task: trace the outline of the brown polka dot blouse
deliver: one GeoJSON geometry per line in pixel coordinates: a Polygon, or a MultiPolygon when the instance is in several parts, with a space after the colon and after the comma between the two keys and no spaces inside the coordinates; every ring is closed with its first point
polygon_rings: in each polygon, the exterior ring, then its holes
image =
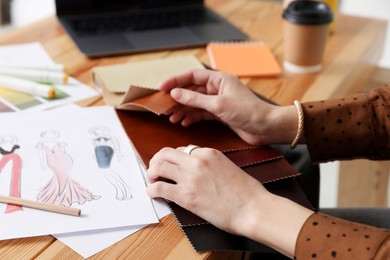
{"type": "MultiPolygon", "coordinates": [[[[357,94],[340,99],[312,102],[302,104],[304,112],[304,129],[306,142],[312,159],[317,162],[344,159],[364,158],[373,159],[390,159],[390,85],[365,93],[357,94]]],[[[351,222],[321,214],[314,213],[306,222],[300,232],[296,246],[295,259],[390,259],[390,231],[351,222]]]]}
{"type": "Polygon", "coordinates": [[[300,260],[313,259],[363,259],[390,260],[390,231],[348,221],[322,214],[315,213],[311,215],[305,223],[299,234],[295,252],[295,258],[300,260]]]}
{"type": "Polygon", "coordinates": [[[302,104],[304,113],[304,130],[306,142],[312,159],[317,162],[342,159],[362,158],[375,159],[390,159],[390,86],[386,85],[367,94],[365,93],[357,94],[340,99],[312,102],[302,104]]]}

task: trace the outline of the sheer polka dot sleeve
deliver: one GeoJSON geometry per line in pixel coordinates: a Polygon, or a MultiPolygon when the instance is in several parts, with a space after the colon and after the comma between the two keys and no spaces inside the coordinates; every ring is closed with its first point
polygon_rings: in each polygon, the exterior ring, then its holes
{"type": "Polygon", "coordinates": [[[302,104],[304,115],[304,129],[306,142],[312,159],[316,162],[343,159],[359,158],[378,159],[390,159],[390,86],[386,85],[371,92],[352,95],[344,98],[324,101],[308,102],[302,104]]]}
{"type": "Polygon", "coordinates": [[[373,259],[380,260],[389,259],[390,249],[390,232],[385,230],[344,220],[327,215],[315,213],[309,217],[303,226],[298,237],[295,252],[295,259],[301,260],[312,259],[373,259]]]}

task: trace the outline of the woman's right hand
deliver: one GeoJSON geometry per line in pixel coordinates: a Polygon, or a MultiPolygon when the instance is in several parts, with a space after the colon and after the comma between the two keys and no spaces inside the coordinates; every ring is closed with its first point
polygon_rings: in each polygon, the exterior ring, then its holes
{"type": "Polygon", "coordinates": [[[275,143],[289,143],[293,139],[296,132],[297,119],[295,110],[292,106],[292,113],[295,113],[292,117],[288,115],[289,109],[291,114],[291,107],[281,107],[269,104],[261,100],[252,92],[235,76],[231,74],[207,70],[192,70],[187,72],[174,76],[164,81],[160,86],[160,90],[165,91],[171,91],[171,96],[181,105],[174,108],[170,113],[170,121],[174,123],[180,122],[184,126],[188,126],[196,122],[203,120],[219,120],[226,124],[234,131],[245,141],[254,145],[261,145],[275,143]],[[195,85],[193,90],[185,89],[180,87],[189,85],[195,85]]]}

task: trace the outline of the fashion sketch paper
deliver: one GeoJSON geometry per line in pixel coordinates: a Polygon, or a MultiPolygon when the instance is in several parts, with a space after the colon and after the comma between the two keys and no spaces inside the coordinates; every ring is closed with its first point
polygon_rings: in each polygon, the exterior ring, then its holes
{"type": "Polygon", "coordinates": [[[146,186],[131,143],[123,129],[114,109],[104,106],[76,109],[60,109],[22,114],[18,113],[0,113],[2,124],[0,131],[0,194],[63,206],[81,209],[81,217],[76,217],[7,204],[0,204],[0,239],[6,239],[51,234],[55,234],[129,226],[136,226],[159,222],[152,204],[146,193],[146,186]]]}
{"type": "MultiPolygon", "coordinates": [[[[69,233],[58,234],[54,234],[53,236],[72,249],[83,257],[86,258],[90,257],[121,240],[147,226],[148,225],[141,225],[139,226],[131,226],[107,229],[103,229],[88,231],[84,231],[69,233]],[[86,240],[89,243],[85,243],[86,240]]],[[[159,219],[164,217],[171,213],[170,209],[162,199],[153,199],[152,202],[156,213],[159,219]]],[[[139,166],[145,180],[146,170],[143,165],[139,161],[139,166]]]]}

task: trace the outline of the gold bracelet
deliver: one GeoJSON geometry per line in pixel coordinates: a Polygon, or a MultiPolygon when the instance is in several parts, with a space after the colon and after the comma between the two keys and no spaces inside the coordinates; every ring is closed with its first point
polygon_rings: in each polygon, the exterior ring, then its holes
{"type": "Polygon", "coordinates": [[[292,150],[293,149],[294,149],[298,143],[301,138],[303,132],[304,120],[304,116],[302,107],[301,103],[297,100],[294,100],[294,106],[296,107],[298,114],[298,124],[297,133],[293,141],[290,146],[292,150]]]}

